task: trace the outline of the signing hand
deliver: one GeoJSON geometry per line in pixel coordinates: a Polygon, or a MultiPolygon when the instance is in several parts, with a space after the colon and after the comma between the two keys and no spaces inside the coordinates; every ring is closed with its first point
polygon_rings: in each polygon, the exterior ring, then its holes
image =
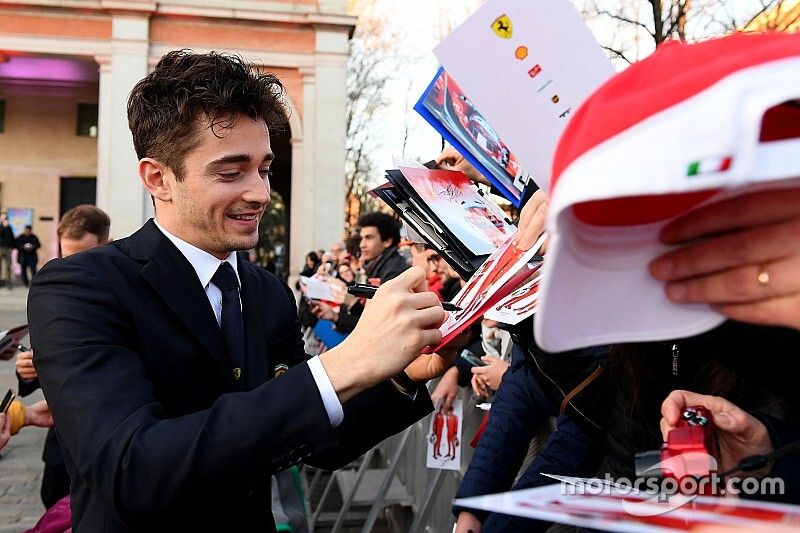
{"type": "Polygon", "coordinates": [[[651,274],[657,279],[667,282],[666,294],[675,303],[706,303],[731,319],[758,324],[782,326],[800,329],[800,188],[752,193],[702,207],[675,220],[663,229],[660,239],[667,244],[684,246],[661,256],[650,264],[651,274]]]}
{"type": "Polygon", "coordinates": [[[471,369],[473,375],[479,378],[481,382],[494,391],[498,390],[503,376],[511,364],[493,356],[483,356],[481,359],[487,364],[484,366],[476,366],[471,369]]]}
{"type": "MultiPolygon", "coordinates": [[[[438,344],[442,338],[439,328],[445,317],[445,313],[437,296],[428,290],[424,272],[421,268],[411,267],[397,277],[382,284],[372,299],[368,301],[358,323],[352,333],[339,345],[319,357],[342,403],[361,391],[397,375],[416,359],[424,347],[438,344]]],[[[431,354],[421,366],[419,375],[409,375],[411,379],[423,381],[428,372],[435,371],[443,372],[449,356],[431,354]]]]}
{"type": "Polygon", "coordinates": [[[465,174],[472,182],[490,185],[489,180],[479,172],[457,151],[451,147],[446,147],[439,155],[436,159],[437,166],[442,169],[449,170],[459,171],[465,174]]]}
{"type": "MultiPolygon", "coordinates": [[[[760,421],[730,402],[721,397],[702,395],[688,391],[676,390],[671,393],[663,403],[661,408],[662,418],[660,424],[662,435],[665,440],[669,431],[675,428],[682,412],[689,406],[702,405],[711,411],[714,424],[716,425],[720,452],[720,461],[719,470],[726,470],[733,467],[748,456],[771,453],[774,449],[766,428],[760,421]]],[[[769,472],[762,472],[763,476],[769,472]]]]}
{"type": "Polygon", "coordinates": [[[33,351],[26,351],[18,354],[15,363],[16,371],[22,379],[24,381],[29,382],[34,380],[38,377],[32,361],[33,355],[33,351]]]}

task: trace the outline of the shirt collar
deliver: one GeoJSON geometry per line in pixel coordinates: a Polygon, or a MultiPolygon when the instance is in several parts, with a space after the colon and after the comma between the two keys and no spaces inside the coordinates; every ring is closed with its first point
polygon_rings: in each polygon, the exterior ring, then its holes
{"type": "MultiPolygon", "coordinates": [[[[160,231],[173,243],[189,262],[194,269],[203,287],[206,288],[219,267],[223,261],[203,250],[183,240],[169,232],[154,219],[154,222],[160,231]]],[[[237,258],[235,252],[231,252],[225,260],[233,267],[241,287],[241,281],[237,266],[237,258]]]]}

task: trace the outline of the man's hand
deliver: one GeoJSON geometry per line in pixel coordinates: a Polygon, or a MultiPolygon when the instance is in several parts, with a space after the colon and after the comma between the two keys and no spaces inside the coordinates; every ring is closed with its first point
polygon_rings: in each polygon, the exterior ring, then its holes
{"type": "Polygon", "coordinates": [[[478,378],[479,382],[487,386],[493,391],[497,391],[499,387],[504,374],[511,364],[493,356],[484,356],[481,358],[487,365],[473,367],[471,370],[474,376],[478,378]]]}
{"type": "Polygon", "coordinates": [[[447,370],[442,377],[431,394],[431,400],[434,406],[438,406],[440,402],[444,411],[451,410],[455,399],[458,393],[458,370],[455,366],[447,370]]]}
{"type": "MultiPolygon", "coordinates": [[[[437,296],[428,290],[424,272],[421,268],[412,267],[393,279],[382,284],[378,289],[374,298],[368,301],[355,329],[340,345],[319,356],[325,370],[342,403],[362,391],[398,374],[417,358],[424,347],[438,344],[442,336],[438,328],[445,319],[445,313],[437,296]]],[[[449,365],[447,357],[431,354],[420,361],[420,374],[408,376],[419,381],[432,373],[441,372],[449,365]]]]}
{"type": "Polygon", "coordinates": [[[2,413],[4,414],[0,414],[0,450],[2,450],[11,438],[10,427],[10,417],[6,414],[2,413]]]}
{"type": "Polygon", "coordinates": [[[335,322],[338,318],[338,314],[333,311],[332,307],[322,302],[316,302],[311,305],[311,311],[318,319],[323,320],[329,320],[335,322]]]}
{"type": "Polygon", "coordinates": [[[474,514],[464,511],[459,514],[456,525],[455,533],[480,533],[482,529],[482,524],[474,514]]]}
{"type": "MultiPolygon", "coordinates": [[[[664,440],[666,440],[668,432],[675,428],[682,412],[688,407],[698,405],[706,407],[712,414],[713,421],[716,427],[720,454],[719,470],[723,471],[733,467],[746,457],[770,453],[774,449],[765,426],[757,419],[722,397],[702,395],[684,390],[675,390],[663,402],[661,409],[662,417],[660,425],[664,440]]],[[[763,476],[769,472],[762,472],[763,476]]]]}
{"type": "MultiPolygon", "coordinates": [[[[517,249],[525,251],[531,248],[545,230],[548,203],[546,194],[540,189],[535,192],[525,205],[520,213],[520,218],[518,224],[518,231],[514,238],[517,249]]],[[[542,253],[543,255],[546,243],[542,247],[542,253]]]]}
{"type": "Polygon", "coordinates": [[[463,173],[472,181],[476,183],[480,183],[486,185],[490,185],[489,180],[479,172],[457,151],[451,147],[446,147],[439,155],[436,159],[437,166],[442,169],[449,170],[459,171],[463,173]]]}
{"type": "Polygon", "coordinates": [[[421,384],[443,375],[447,370],[451,368],[459,349],[449,345],[442,348],[437,353],[425,354],[421,354],[410,363],[404,370],[405,372],[412,380],[421,384]]]}
{"type": "Polygon", "coordinates": [[[29,382],[34,380],[38,377],[32,361],[33,355],[32,351],[18,353],[15,363],[16,371],[22,379],[24,381],[29,382]]]}
{"type": "Polygon", "coordinates": [[[673,221],[662,230],[661,239],[666,244],[683,246],[656,259],[650,265],[650,272],[655,278],[666,282],[666,295],[675,303],[705,303],[732,319],[756,324],[783,326],[800,329],[800,189],[782,189],[748,194],[699,208],[673,221]]]}
{"type": "Polygon", "coordinates": [[[46,400],[42,400],[25,407],[25,420],[22,426],[53,427],[53,418],[46,400]]]}
{"type": "Polygon", "coordinates": [[[491,394],[491,390],[483,381],[477,374],[473,374],[470,383],[472,389],[476,397],[483,398],[488,398],[491,394]]]}

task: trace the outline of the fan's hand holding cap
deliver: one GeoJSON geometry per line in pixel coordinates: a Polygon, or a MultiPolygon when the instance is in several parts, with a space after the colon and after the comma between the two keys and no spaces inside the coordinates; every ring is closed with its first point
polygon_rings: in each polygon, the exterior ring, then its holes
{"type": "Polygon", "coordinates": [[[763,33],[734,35],[697,44],[666,43],[647,59],[633,65],[604,84],[581,106],[562,135],[554,158],[548,225],[550,243],[542,277],[535,329],[539,346],[552,352],[603,344],[679,338],[707,331],[725,320],[707,305],[678,305],[667,300],[663,283],[651,278],[647,264],[670,248],[658,241],[659,232],[667,222],[701,205],[760,189],[793,186],[800,184],[800,34],[763,33]]]}

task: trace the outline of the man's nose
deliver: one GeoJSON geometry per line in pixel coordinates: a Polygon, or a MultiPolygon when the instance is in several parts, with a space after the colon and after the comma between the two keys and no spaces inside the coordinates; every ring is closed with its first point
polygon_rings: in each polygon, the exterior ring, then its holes
{"type": "Polygon", "coordinates": [[[256,170],[249,178],[247,181],[247,187],[243,195],[243,199],[248,203],[257,203],[263,205],[267,205],[270,200],[270,186],[268,178],[262,178],[261,174],[256,170]]]}

